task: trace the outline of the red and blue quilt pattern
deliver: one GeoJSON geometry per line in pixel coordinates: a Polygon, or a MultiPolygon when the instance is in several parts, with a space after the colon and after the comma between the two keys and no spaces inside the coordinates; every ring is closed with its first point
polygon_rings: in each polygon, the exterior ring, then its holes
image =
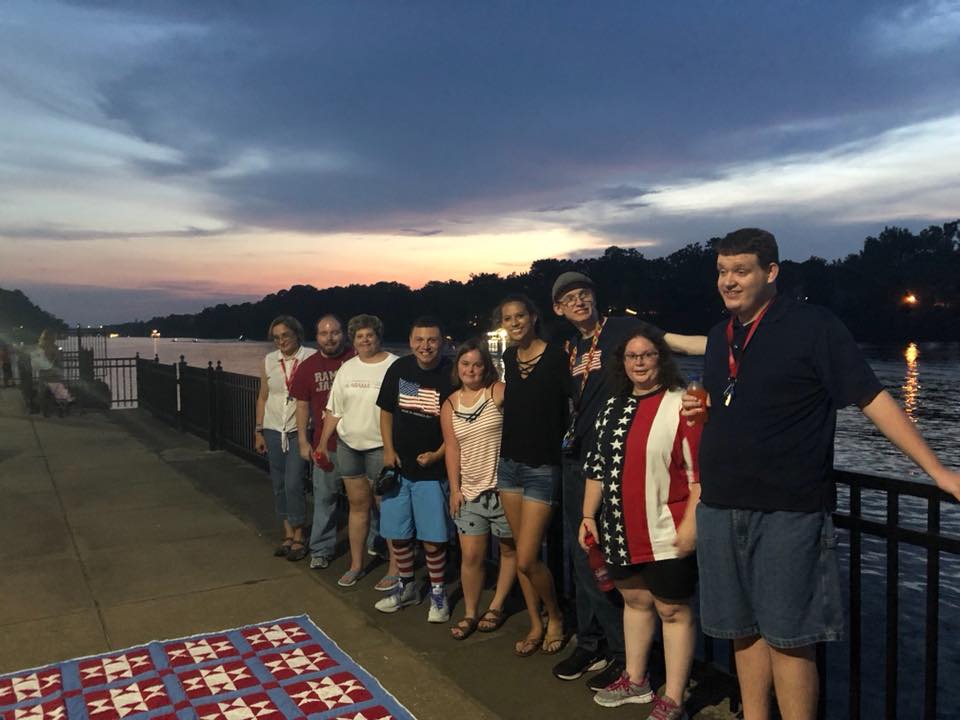
{"type": "Polygon", "coordinates": [[[233,630],[170,641],[156,641],[141,647],[0,676],[0,719],[5,720],[301,720],[412,720],[413,716],[305,616],[277,620],[233,630]]]}

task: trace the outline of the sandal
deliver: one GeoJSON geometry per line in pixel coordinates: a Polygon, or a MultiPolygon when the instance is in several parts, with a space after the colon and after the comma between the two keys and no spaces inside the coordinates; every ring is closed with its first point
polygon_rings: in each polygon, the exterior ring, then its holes
{"type": "Polygon", "coordinates": [[[541,651],[543,654],[552,655],[559,653],[564,646],[565,636],[561,625],[560,635],[550,634],[548,625],[548,630],[544,635],[541,646],[541,651]]]}
{"type": "Polygon", "coordinates": [[[351,587],[357,583],[365,574],[365,572],[362,568],[361,570],[348,570],[342,575],[337,584],[342,587],[351,587]]]}
{"type": "Polygon", "coordinates": [[[465,617],[450,629],[451,635],[455,640],[462,641],[471,635],[477,629],[478,621],[475,617],[465,617]]]}
{"type": "Polygon", "coordinates": [[[290,549],[293,543],[293,537],[289,536],[283,539],[282,544],[277,547],[274,551],[273,555],[276,557],[286,557],[290,551],[290,549]]]}
{"type": "Polygon", "coordinates": [[[397,588],[401,581],[400,575],[386,575],[375,584],[374,589],[380,592],[389,592],[397,588]]]}
{"type": "Polygon", "coordinates": [[[533,655],[540,649],[544,639],[544,632],[536,636],[528,636],[514,646],[514,654],[520,657],[528,657],[533,655]]]}
{"type": "Polygon", "coordinates": [[[495,632],[504,624],[506,617],[501,609],[489,608],[482,616],[479,620],[477,629],[481,632],[488,633],[495,632]]]}
{"type": "Polygon", "coordinates": [[[293,541],[288,551],[286,558],[289,561],[293,562],[301,560],[306,557],[309,551],[305,543],[301,541],[293,541]]]}

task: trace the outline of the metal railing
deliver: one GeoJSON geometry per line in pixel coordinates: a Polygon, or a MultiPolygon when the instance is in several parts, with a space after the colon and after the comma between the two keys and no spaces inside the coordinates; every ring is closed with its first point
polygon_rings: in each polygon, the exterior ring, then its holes
{"type": "MultiPolygon", "coordinates": [[[[899,652],[902,613],[900,606],[901,582],[900,560],[902,546],[919,549],[924,556],[925,572],[923,691],[923,713],[914,717],[935,720],[938,710],[941,590],[941,552],[960,556],[960,536],[945,533],[941,527],[942,503],[957,508],[957,500],[933,485],[853,472],[836,471],[835,477],[839,487],[847,489],[848,497],[846,512],[842,506],[834,515],[836,526],[849,531],[849,606],[848,711],[846,717],[857,720],[862,716],[863,574],[863,536],[881,538],[885,544],[884,701],[883,717],[892,720],[897,717],[901,667],[899,652]],[[910,526],[901,516],[901,497],[914,498],[921,502],[926,522],[924,529],[910,526]],[[869,497],[870,508],[865,507],[864,490],[882,497],[869,497]],[[885,520],[870,519],[881,510],[885,510],[885,520]]],[[[914,675],[919,669],[909,668],[914,675]]]]}
{"type": "Polygon", "coordinates": [[[74,399],[74,404],[79,411],[87,409],[127,409],[137,407],[137,358],[113,358],[97,357],[91,349],[82,349],[78,351],[63,351],[56,359],[56,364],[51,364],[47,361],[34,363],[31,353],[22,351],[17,354],[17,378],[26,404],[31,413],[42,411],[47,415],[54,402],[50,396],[48,383],[61,383],[67,387],[74,399]]]}

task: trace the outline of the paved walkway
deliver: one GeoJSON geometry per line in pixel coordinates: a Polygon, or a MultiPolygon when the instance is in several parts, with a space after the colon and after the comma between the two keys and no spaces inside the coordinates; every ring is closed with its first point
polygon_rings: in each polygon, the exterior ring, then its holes
{"type": "MultiPolygon", "coordinates": [[[[168,428],[136,410],[45,419],[25,414],[17,391],[0,392],[0,673],[162,639],[240,626],[283,616],[306,613],[419,718],[517,718],[646,717],[643,705],[607,710],[597,707],[581,682],[561,683],[550,675],[551,657],[514,658],[511,644],[525,632],[523,613],[513,615],[499,632],[454,643],[445,626],[427,625],[425,604],[387,617],[371,609],[378,596],[370,587],[383,571],[378,568],[357,587],[344,591],[334,584],[346,565],[342,556],[325,572],[310,571],[305,562],[290,563],[270,555],[276,541],[268,480],[261,471],[225,453],[209,453],[201,441],[168,428]]],[[[722,682],[711,674],[698,674],[701,682],[694,699],[699,718],[728,718],[722,682]]]]}

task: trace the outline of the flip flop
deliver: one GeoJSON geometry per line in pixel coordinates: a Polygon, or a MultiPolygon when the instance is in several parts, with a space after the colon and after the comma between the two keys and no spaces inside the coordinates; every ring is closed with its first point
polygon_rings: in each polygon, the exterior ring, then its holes
{"type": "Polygon", "coordinates": [[[386,575],[378,581],[374,587],[375,590],[381,592],[389,592],[395,589],[400,584],[401,580],[400,576],[396,575],[386,575]]]}
{"type": "Polygon", "coordinates": [[[504,623],[507,618],[501,609],[489,608],[481,617],[478,622],[477,630],[480,632],[489,633],[494,632],[500,628],[504,623]],[[478,625],[480,623],[488,623],[486,627],[478,625]]]}
{"type": "Polygon", "coordinates": [[[475,617],[465,617],[450,629],[451,635],[455,640],[462,641],[471,635],[477,629],[478,621],[475,617]]]}
{"type": "Polygon", "coordinates": [[[560,652],[564,646],[565,634],[561,631],[560,636],[550,636],[549,633],[545,634],[542,641],[540,650],[543,654],[550,655],[554,655],[560,652]]]}
{"type": "Polygon", "coordinates": [[[514,654],[520,657],[528,657],[534,655],[541,647],[545,635],[542,633],[537,637],[527,637],[515,645],[514,650],[514,654]]]}

